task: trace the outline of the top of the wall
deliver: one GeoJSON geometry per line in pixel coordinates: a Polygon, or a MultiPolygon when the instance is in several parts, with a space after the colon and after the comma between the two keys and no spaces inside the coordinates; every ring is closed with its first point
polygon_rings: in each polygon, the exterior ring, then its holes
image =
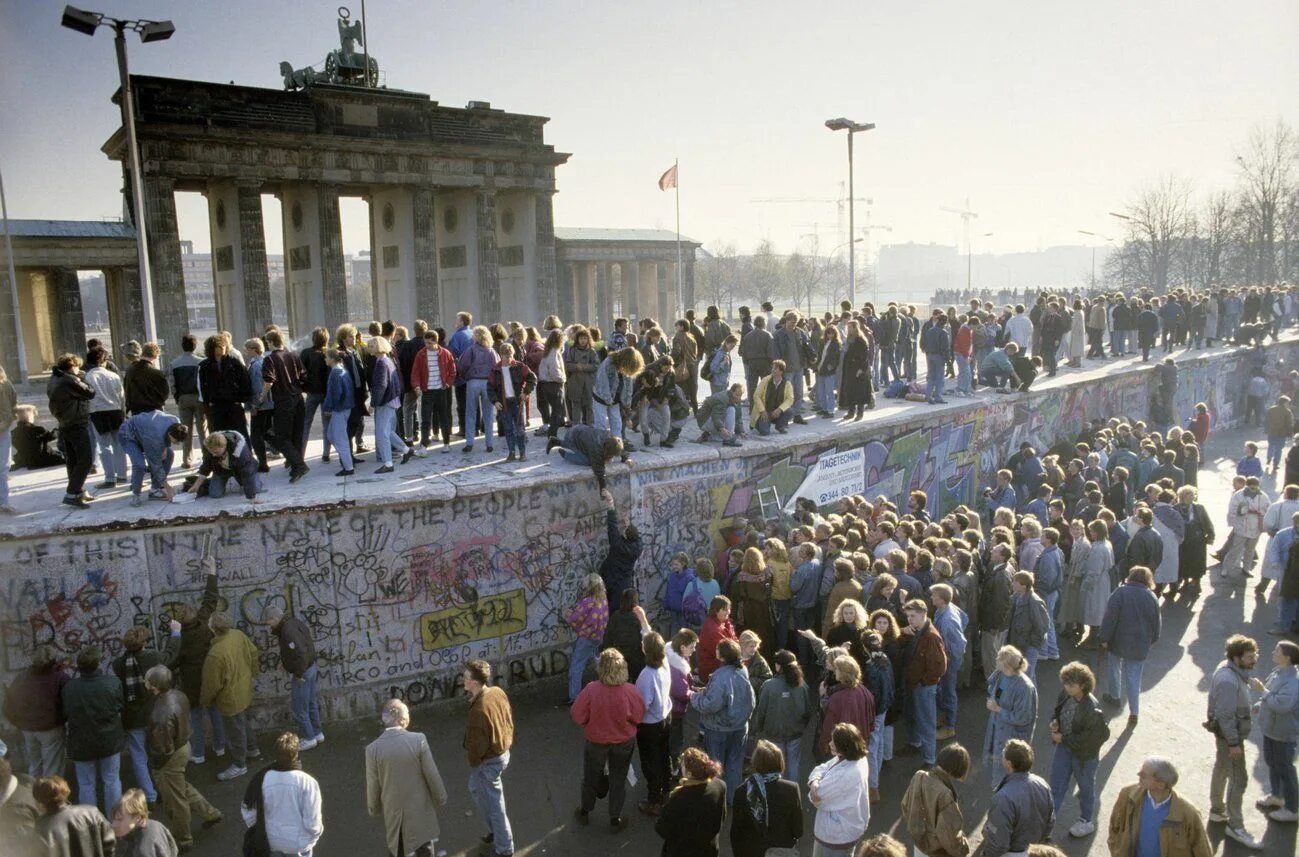
{"type": "MultiPolygon", "coordinates": [[[[345,479],[334,477],[338,462],[320,463],[318,442],[313,441],[307,458],[313,472],[292,486],[283,467],[273,466],[264,502],[253,506],[241,494],[180,505],[151,501],[133,509],[124,490],[110,491],[86,511],[60,506],[65,476],[62,467],[11,473],[11,501],[20,514],[0,520],[0,539],[173,526],[218,518],[262,516],[361,506],[402,505],[425,501],[455,504],[486,500],[499,489],[592,479],[589,469],[568,464],[555,455],[546,456],[541,440],[533,438],[528,461],[505,463],[500,440],[490,457],[481,444],[467,457],[456,447],[447,455],[438,448],[385,476],[376,475],[373,453],[357,469],[357,476],[345,479]]],[[[694,443],[684,437],[674,449],[636,450],[632,466],[638,471],[730,458],[769,455],[777,450],[886,436],[902,425],[919,421],[952,422],[971,411],[1033,401],[1074,385],[1110,383],[1153,369],[1156,363],[1142,364],[1138,358],[1124,358],[1078,370],[1062,369],[1058,378],[1046,379],[1027,394],[999,395],[988,392],[940,406],[879,398],[877,408],[860,422],[814,419],[806,426],[792,426],[789,434],[761,438],[752,433],[739,449],[694,443]]],[[[1177,354],[1178,366],[1223,359],[1241,352],[1239,348],[1222,346],[1177,354]]],[[[610,466],[611,479],[627,473],[625,465],[610,466]]],[[[1299,343],[1299,333],[1282,336],[1282,344],[1299,343]]],[[[697,437],[697,429],[689,424],[687,438],[697,437]]]]}

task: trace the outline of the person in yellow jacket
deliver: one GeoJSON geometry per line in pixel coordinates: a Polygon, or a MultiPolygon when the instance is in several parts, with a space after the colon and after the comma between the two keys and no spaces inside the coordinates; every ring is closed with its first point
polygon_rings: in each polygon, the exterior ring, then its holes
{"type": "Polygon", "coordinates": [[[215,636],[203,665],[200,701],[202,706],[215,705],[222,718],[231,758],[231,766],[217,775],[219,780],[226,781],[246,775],[248,758],[257,758],[260,754],[252,740],[246,713],[252,701],[253,681],[259,670],[259,654],[254,644],[243,632],[235,628],[229,614],[217,611],[209,619],[209,628],[215,636]]]}
{"type": "Polygon", "coordinates": [[[1177,769],[1167,759],[1152,757],[1144,761],[1138,774],[1138,783],[1122,788],[1110,816],[1108,846],[1111,857],[1135,857],[1140,854],[1156,852],[1163,857],[1210,857],[1214,852],[1198,810],[1173,789],[1179,779],[1177,769]],[[1148,843],[1147,836],[1156,841],[1148,843]]]}
{"type": "Polygon", "coordinates": [[[770,435],[773,427],[781,434],[787,433],[789,424],[794,415],[790,412],[795,400],[794,385],[785,378],[786,361],[778,359],[773,361],[771,374],[759,380],[753,394],[750,410],[750,425],[761,435],[766,436],[770,435]]]}

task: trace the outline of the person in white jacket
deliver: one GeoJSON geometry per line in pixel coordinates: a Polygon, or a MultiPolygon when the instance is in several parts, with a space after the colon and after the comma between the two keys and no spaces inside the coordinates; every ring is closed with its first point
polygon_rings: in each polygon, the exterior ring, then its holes
{"type": "Polygon", "coordinates": [[[808,780],[810,800],[817,809],[814,827],[813,857],[851,857],[858,843],[865,834],[870,818],[869,787],[869,764],[867,760],[867,742],[855,725],[840,722],[834,729],[829,744],[834,757],[813,769],[808,780]]]}
{"type": "Polygon", "coordinates": [[[301,770],[299,759],[299,737],[293,732],[284,732],[276,740],[272,754],[273,763],[253,778],[245,792],[241,808],[242,817],[248,828],[260,827],[263,831],[271,854],[311,857],[314,847],[323,833],[323,823],[319,785],[315,779],[301,770]]]}
{"type": "Polygon", "coordinates": [[[1238,575],[1243,579],[1248,576],[1253,563],[1257,546],[1263,527],[1264,518],[1270,503],[1268,495],[1260,489],[1260,479],[1256,476],[1249,476],[1244,488],[1232,495],[1228,505],[1227,520],[1234,533],[1230,549],[1223,563],[1222,574],[1225,579],[1238,575]]]}
{"type": "MultiPolygon", "coordinates": [[[[1299,511],[1299,485],[1286,485],[1283,491],[1283,496],[1269,506],[1263,520],[1263,527],[1270,539],[1263,563],[1261,579],[1255,588],[1256,594],[1264,594],[1272,581],[1278,581],[1283,577],[1287,555],[1273,550],[1273,545],[1277,543],[1277,535],[1289,526],[1295,513],[1299,511]]],[[[1288,542],[1285,547],[1290,547],[1288,542]]]]}

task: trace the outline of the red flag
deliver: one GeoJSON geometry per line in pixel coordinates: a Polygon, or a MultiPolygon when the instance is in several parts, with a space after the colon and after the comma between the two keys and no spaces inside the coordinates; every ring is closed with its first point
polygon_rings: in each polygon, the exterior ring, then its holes
{"type": "Polygon", "coordinates": [[[677,175],[678,167],[675,165],[664,172],[658,181],[659,190],[664,191],[677,187],[677,175]]]}

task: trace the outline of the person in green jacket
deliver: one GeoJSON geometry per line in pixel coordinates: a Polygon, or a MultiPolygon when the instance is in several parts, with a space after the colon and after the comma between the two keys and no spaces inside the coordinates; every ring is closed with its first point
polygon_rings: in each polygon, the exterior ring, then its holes
{"type": "Polygon", "coordinates": [[[235,779],[247,774],[247,759],[260,757],[260,753],[252,741],[246,714],[252,700],[253,680],[259,671],[258,652],[251,640],[241,631],[233,627],[233,622],[228,613],[216,612],[208,620],[214,638],[203,666],[200,704],[205,706],[214,704],[221,716],[231,757],[231,765],[216,776],[222,781],[235,779]]]}

